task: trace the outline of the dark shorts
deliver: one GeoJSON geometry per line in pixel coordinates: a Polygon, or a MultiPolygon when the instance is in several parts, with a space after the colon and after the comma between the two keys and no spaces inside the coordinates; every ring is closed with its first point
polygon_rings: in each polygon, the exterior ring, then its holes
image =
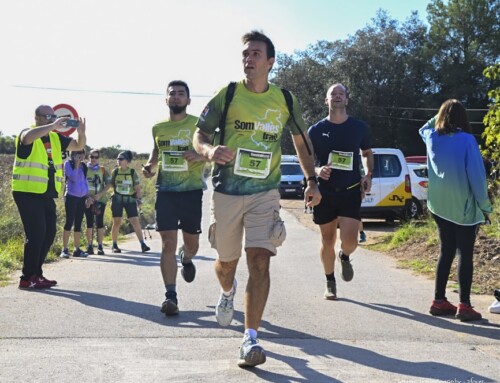
{"type": "Polygon", "coordinates": [[[319,225],[329,223],[331,222],[339,217],[346,217],[361,220],[360,214],[361,198],[361,192],[359,188],[355,190],[347,192],[341,192],[333,194],[322,194],[321,203],[313,208],[313,222],[319,225]]]}
{"type": "Polygon", "coordinates": [[[180,229],[189,234],[201,234],[202,202],[203,190],[194,190],[185,192],[157,192],[157,196],[155,205],[156,215],[156,231],[176,230],[180,229]]]}
{"type": "Polygon", "coordinates": [[[123,209],[125,209],[128,218],[138,217],[138,212],[136,200],[133,196],[125,196],[114,194],[111,200],[111,209],[113,218],[118,217],[123,217],[123,209]]]}

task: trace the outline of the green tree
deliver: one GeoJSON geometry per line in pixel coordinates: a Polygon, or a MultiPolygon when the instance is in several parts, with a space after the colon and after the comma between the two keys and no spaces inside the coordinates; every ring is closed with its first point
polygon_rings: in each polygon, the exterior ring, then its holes
{"type": "Polygon", "coordinates": [[[488,82],[483,75],[483,71],[487,66],[496,63],[500,56],[500,2],[496,0],[450,0],[445,2],[441,0],[435,0],[427,6],[428,20],[430,26],[428,47],[432,54],[432,60],[434,67],[433,75],[436,86],[436,101],[440,103],[447,98],[456,98],[464,102],[468,108],[485,108],[488,102],[487,94],[488,82]]]}
{"type": "Polygon", "coordinates": [[[483,121],[485,126],[485,129],[483,133],[483,137],[485,140],[485,146],[483,150],[483,155],[492,160],[496,164],[493,170],[498,173],[500,170],[500,64],[498,63],[485,69],[484,73],[485,77],[491,80],[495,83],[494,87],[487,93],[491,101],[488,112],[485,116],[483,121]]]}
{"type": "Polygon", "coordinates": [[[8,136],[4,136],[2,132],[0,130],[0,154],[14,154],[15,152],[15,136],[10,137],[8,136]]]}
{"type": "Polygon", "coordinates": [[[423,120],[415,123],[415,108],[425,106],[425,96],[433,91],[429,74],[430,62],[426,59],[426,28],[415,13],[402,25],[390,18],[386,12],[379,11],[371,23],[346,40],[333,42],[321,41],[304,51],[291,55],[278,56],[273,78],[274,82],[293,91],[297,96],[304,110],[304,118],[308,126],[327,115],[327,109],[324,103],[326,91],[332,83],[341,82],[349,87],[350,95],[349,113],[364,120],[371,126],[374,145],[380,146],[415,147],[414,142],[417,137],[417,128],[423,120]],[[408,106],[413,109],[400,108],[408,106]]]}

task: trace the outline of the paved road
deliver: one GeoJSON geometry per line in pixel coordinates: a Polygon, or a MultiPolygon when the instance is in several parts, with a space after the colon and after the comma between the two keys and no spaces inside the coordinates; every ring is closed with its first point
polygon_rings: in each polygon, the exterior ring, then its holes
{"type": "MultiPolygon", "coordinates": [[[[272,281],[271,292],[259,336],[268,356],[268,363],[251,370],[239,369],[236,364],[243,328],[243,291],[247,274],[246,263],[242,260],[237,275],[241,285],[235,302],[235,317],[230,328],[220,328],[213,315],[219,291],[213,271],[214,253],[203,234],[199,255],[196,260],[198,272],[195,282],[187,285],[179,275],[178,287],[181,313],[178,317],[166,317],[158,311],[164,295],[159,268],[160,241],[155,233],[149,241],[152,252],[143,256],[136,241],[123,244],[124,253],[65,260],[46,266],[46,275],[59,281],[57,288],[38,292],[22,291],[17,288],[17,280],[0,291],[0,382],[228,382],[423,382],[440,381],[463,382],[500,382],[500,316],[487,313],[490,297],[474,298],[474,302],[486,318],[477,324],[465,324],[455,320],[431,317],[427,312],[433,293],[433,282],[397,268],[392,258],[359,248],[354,258],[355,278],[349,284],[338,279],[339,301],[323,301],[324,278],[317,253],[319,238],[317,233],[300,225],[291,214],[284,212],[283,217],[287,223],[288,238],[271,265],[272,281]]],[[[209,194],[205,194],[204,227],[207,227],[209,194]]],[[[457,302],[457,294],[449,293],[450,300],[457,302]]]]}

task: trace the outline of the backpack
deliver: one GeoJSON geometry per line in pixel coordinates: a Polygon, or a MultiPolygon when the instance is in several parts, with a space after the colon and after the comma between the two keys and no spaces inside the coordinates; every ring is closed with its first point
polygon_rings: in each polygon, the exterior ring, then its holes
{"type": "MultiPolygon", "coordinates": [[[[234,96],[235,91],[236,87],[236,82],[230,82],[227,89],[224,108],[220,119],[218,128],[216,130],[216,134],[219,133],[219,145],[223,145],[224,140],[225,126],[229,106],[234,96]]],[[[293,111],[293,99],[291,94],[288,90],[284,88],[280,88],[283,94],[291,117],[294,123],[298,129],[303,139],[310,156],[312,154],[304,133],[297,123],[294,116],[293,111]]],[[[214,145],[216,135],[214,135],[212,142],[214,145]]]]}
{"type": "MultiPolygon", "coordinates": [[[[115,179],[118,172],[119,168],[114,168],[112,172],[111,179],[111,183],[114,187],[115,185],[115,179]]],[[[130,176],[132,177],[132,181],[134,179],[135,169],[131,167],[130,170],[130,176]]],[[[104,176],[104,167],[101,167],[103,174],[104,176]]]]}
{"type": "MultiPolygon", "coordinates": [[[[112,172],[112,176],[111,183],[113,186],[114,189],[115,187],[115,179],[118,172],[119,168],[114,168],[112,172]]],[[[130,168],[130,175],[132,178],[132,182],[134,179],[135,170],[134,168],[130,168]]],[[[116,190],[113,192],[117,195],[121,195],[121,194],[116,192],[116,190]]],[[[135,196],[135,192],[132,196],[127,196],[129,197],[133,197],[135,196]]],[[[135,186],[135,183],[134,184],[135,186]]]]}
{"type": "MultiPolygon", "coordinates": [[[[104,166],[99,166],[100,170],[101,170],[102,178],[103,187],[104,187],[105,175],[105,170],[104,166]]],[[[97,177],[97,179],[89,182],[93,182],[95,187],[97,187],[98,180],[97,182],[98,177],[97,175],[94,176],[97,177]]],[[[86,167],[84,170],[85,176],[87,176],[88,167],[89,166],[85,165],[86,167]]],[[[89,181],[88,178],[87,180],[89,181]]]]}

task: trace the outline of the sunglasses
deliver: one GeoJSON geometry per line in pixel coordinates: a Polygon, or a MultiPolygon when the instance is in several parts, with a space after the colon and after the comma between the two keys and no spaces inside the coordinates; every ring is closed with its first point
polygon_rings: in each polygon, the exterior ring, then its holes
{"type": "Polygon", "coordinates": [[[92,156],[91,154],[90,159],[99,159],[99,156],[92,156]]]}
{"type": "Polygon", "coordinates": [[[118,162],[119,161],[125,160],[125,158],[121,157],[117,158],[118,162]]]}
{"type": "Polygon", "coordinates": [[[55,114],[38,114],[38,116],[43,117],[48,120],[51,120],[56,119],[59,117],[55,114]]]}

